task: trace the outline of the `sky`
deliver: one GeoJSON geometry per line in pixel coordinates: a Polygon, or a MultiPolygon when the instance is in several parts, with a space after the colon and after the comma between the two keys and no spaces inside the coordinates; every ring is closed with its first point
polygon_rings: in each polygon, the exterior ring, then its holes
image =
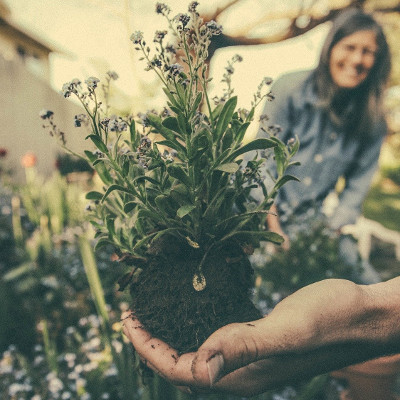
{"type": "MultiPolygon", "coordinates": [[[[139,94],[143,86],[152,87],[156,78],[143,71],[144,65],[140,63],[129,39],[131,32],[141,29],[150,42],[155,30],[164,28],[162,17],[155,14],[154,7],[157,0],[3,0],[10,8],[13,20],[21,26],[61,51],[51,56],[52,77],[50,82],[58,91],[64,83],[76,77],[83,78],[99,74],[99,67],[103,71],[110,69],[116,71],[120,78],[117,82],[120,89],[129,95],[139,94]]],[[[239,106],[248,108],[257,86],[264,76],[275,78],[288,71],[310,68],[316,65],[319,55],[319,51],[327,31],[327,26],[323,26],[297,39],[293,39],[278,44],[258,46],[244,46],[218,51],[211,65],[211,75],[213,79],[212,91],[219,92],[219,84],[227,61],[235,54],[240,54],[245,60],[236,66],[232,82],[239,99],[239,106]]],[[[246,17],[246,9],[242,9],[228,18],[227,24],[234,26],[236,21],[251,21],[251,13],[246,17]]],[[[170,0],[165,2],[170,5],[174,13],[186,12],[187,2],[180,0],[170,0]]],[[[215,4],[215,0],[202,0],[200,5],[206,8],[215,4]]],[[[258,0],[248,0],[259,6],[262,2],[258,0]]]]}

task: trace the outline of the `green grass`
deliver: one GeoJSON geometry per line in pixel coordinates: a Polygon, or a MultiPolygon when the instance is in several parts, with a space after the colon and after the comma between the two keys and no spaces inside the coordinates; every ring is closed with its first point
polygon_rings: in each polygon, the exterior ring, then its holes
{"type": "Polygon", "coordinates": [[[363,214],[366,218],[374,220],[380,223],[387,228],[396,231],[400,231],[400,187],[391,182],[389,182],[383,180],[373,186],[369,192],[363,206],[363,214]]]}

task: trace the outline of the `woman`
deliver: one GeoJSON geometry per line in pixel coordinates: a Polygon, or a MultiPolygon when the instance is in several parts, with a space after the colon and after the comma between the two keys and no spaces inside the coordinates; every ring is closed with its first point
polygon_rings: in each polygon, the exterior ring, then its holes
{"type": "MultiPolygon", "coordinates": [[[[353,9],[340,14],[335,21],[322,49],[319,65],[315,70],[291,73],[277,80],[272,90],[276,99],[266,105],[265,111],[270,123],[279,125],[281,129],[280,138],[285,142],[297,136],[301,142],[296,158],[302,165],[286,171],[297,176],[301,182],[289,182],[281,188],[272,210],[276,215],[270,214],[267,218],[268,228],[285,236],[284,248],[289,246],[289,240],[294,238],[302,222],[306,222],[322,212],[322,204],[328,194],[334,190],[340,176],[344,176],[346,184],[339,198],[339,204],[329,221],[330,228],[339,233],[342,226],[354,223],[361,212],[361,206],[377,166],[381,145],[387,130],[382,107],[382,94],[390,72],[390,53],[382,28],[371,16],[357,9],[353,9]]],[[[341,237],[340,251],[344,261],[351,265],[357,265],[358,257],[356,244],[348,237],[341,237]]],[[[379,281],[379,275],[368,265],[364,265],[364,272],[353,278],[359,283],[373,283],[379,281]]],[[[259,135],[265,135],[265,131],[261,130],[259,135]]]]}

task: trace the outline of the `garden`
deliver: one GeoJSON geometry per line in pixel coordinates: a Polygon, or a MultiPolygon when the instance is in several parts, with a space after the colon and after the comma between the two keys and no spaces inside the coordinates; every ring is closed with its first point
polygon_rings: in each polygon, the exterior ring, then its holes
{"type": "MultiPolygon", "coordinates": [[[[274,127],[267,127],[269,138],[245,140],[245,133],[260,102],[273,100],[268,77],[260,83],[250,110],[239,109],[231,85],[232,66],[241,59],[237,55],[229,61],[223,79],[226,88],[213,105],[207,94],[207,51],[211,38],[220,34],[221,27],[213,21],[204,24],[193,5],[188,14],[172,19],[165,5],[157,11],[166,17],[179,46],[173,50],[165,41],[166,31],[157,31],[154,40],[159,53],[152,54],[141,32],[132,33],[131,40],[147,69],[159,76],[166,98],[166,108],[137,115],[111,115],[108,92],[118,74],[110,71],[102,78],[75,79],[65,84],[62,91],[64,97],[76,97],[84,111],[75,117],[76,129],[86,133],[88,146],[80,155],[68,149],[68,135],[57,127],[57,116],[50,110],[37,110],[44,127],[43,135],[50,133],[61,148],[52,176],[42,176],[37,170],[36,154],[27,153],[20,162],[25,176],[24,183],[16,183],[7,162],[7,148],[0,148],[0,382],[0,398],[12,400],[78,400],[234,399],[234,396],[184,394],[154,373],[143,364],[122,332],[121,313],[133,307],[149,330],[162,334],[167,341],[183,351],[193,351],[212,332],[227,323],[254,319],[270,311],[281,299],[308,284],[328,278],[351,278],[351,269],[338,259],[338,237],[319,219],[308,229],[304,229],[286,252],[280,250],[281,236],[259,228],[279,189],[297,177],[288,173],[299,146],[298,140],[283,143],[274,127]],[[264,158],[273,160],[278,172],[272,189],[264,187],[261,177],[261,160],[247,156],[261,151],[264,158]],[[261,189],[266,199],[257,205],[249,193],[255,188],[261,189]],[[203,296],[201,305],[191,305],[185,283],[195,296],[203,296]],[[215,313],[229,318],[216,321],[213,315],[204,317],[211,303],[215,313]],[[222,269],[223,281],[210,277],[213,269],[222,269]],[[177,50],[182,52],[186,70],[174,59],[177,50]],[[163,313],[177,318],[171,328],[162,317],[163,313]],[[247,306],[238,317],[232,311],[239,304],[247,306]],[[187,325],[191,330],[182,333],[179,328],[187,325]],[[205,260],[215,261],[218,268],[209,265],[205,260]],[[230,286],[226,296],[221,287],[230,286]],[[186,29],[190,19],[192,30],[186,29]],[[181,312],[182,303],[189,304],[181,312]],[[147,282],[142,289],[138,282],[147,282]]],[[[400,231],[400,132],[393,132],[385,142],[383,158],[363,207],[363,216],[395,232],[400,231]]],[[[299,384],[280,388],[255,397],[260,400],[324,400],[340,391],[342,383],[326,374],[299,384]]],[[[400,265],[393,244],[373,238],[368,258],[384,280],[398,276],[400,265]]]]}

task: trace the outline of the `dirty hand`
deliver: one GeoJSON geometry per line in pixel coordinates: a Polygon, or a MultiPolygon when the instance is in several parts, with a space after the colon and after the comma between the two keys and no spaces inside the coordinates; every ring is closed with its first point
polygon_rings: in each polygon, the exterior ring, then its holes
{"type": "Polygon", "coordinates": [[[267,317],[248,323],[236,323],[225,326],[213,333],[200,347],[197,352],[181,354],[164,342],[154,337],[128,312],[122,315],[125,334],[133,344],[140,357],[157,373],[186,392],[208,392],[217,391],[243,396],[255,395],[283,384],[291,383],[377,356],[379,346],[371,345],[371,341],[381,340],[371,320],[379,319],[382,312],[377,308],[375,295],[383,297],[379,290],[374,293],[373,285],[363,287],[344,280],[329,279],[306,287],[281,301],[267,317]],[[376,304],[372,308],[369,304],[376,304]]]}

